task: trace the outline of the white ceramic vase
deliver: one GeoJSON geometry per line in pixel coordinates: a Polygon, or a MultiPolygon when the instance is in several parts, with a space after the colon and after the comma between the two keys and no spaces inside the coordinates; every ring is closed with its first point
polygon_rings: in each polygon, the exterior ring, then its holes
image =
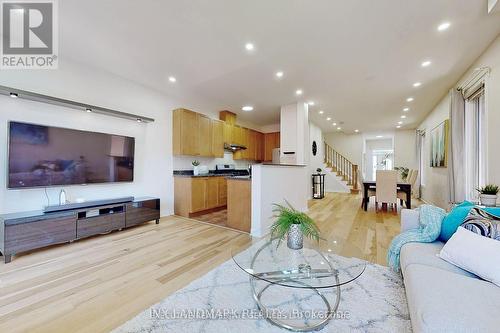
{"type": "Polygon", "coordinates": [[[199,166],[193,166],[193,174],[196,176],[200,175],[199,174],[199,166]]]}
{"type": "Polygon", "coordinates": [[[480,194],[480,199],[481,205],[489,207],[495,207],[496,205],[497,199],[497,195],[487,194],[480,194]]]}

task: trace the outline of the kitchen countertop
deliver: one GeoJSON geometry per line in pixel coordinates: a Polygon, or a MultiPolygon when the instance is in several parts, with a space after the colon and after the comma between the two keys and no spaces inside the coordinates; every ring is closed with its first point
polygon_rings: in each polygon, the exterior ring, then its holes
{"type": "Polygon", "coordinates": [[[233,170],[227,171],[222,171],[210,170],[208,174],[198,175],[194,175],[192,170],[175,170],[172,174],[176,177],[192,177],[190,178],[199,177],[224,177],[228,178],[233,177],[249,176],[248,170],[244,169],[237,169],[233,170]]]}

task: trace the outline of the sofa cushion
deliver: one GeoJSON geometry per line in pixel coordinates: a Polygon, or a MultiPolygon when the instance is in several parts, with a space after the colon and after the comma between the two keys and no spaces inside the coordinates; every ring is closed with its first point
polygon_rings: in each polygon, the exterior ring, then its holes
{"type": "Polygon", "coordinates": [[[438,240],[445,242],[449,240],[453,234],[457,229],[463,222],[470,211],[474,205],[472,202],[465,201],[460,204],[454,207],[448,215],[444,218],[442,222],[440,235],[438,240]]]}
{"type": "Polygon", "coordinates": [[[500,328],[500,316],[496,315],[500,306],[500,288],[489,282],[450,272],[439,268],[418,264],[407,266],[404,276],[406,292],[413,330],[417,332],[498,332],[500,328]]]}
{"type": "Polygon", "coordinates": [[[401,250],[400,259],[401,270],[405,276],[405,272],[408,266],[415,264],[427,265],[433,267],[458,274],[471,277],[476,277],[475,275],[447,262],[439,257],[439,253],[445,244],[441,242],[423,243],[412,242],[404,245],[401,250]]]}

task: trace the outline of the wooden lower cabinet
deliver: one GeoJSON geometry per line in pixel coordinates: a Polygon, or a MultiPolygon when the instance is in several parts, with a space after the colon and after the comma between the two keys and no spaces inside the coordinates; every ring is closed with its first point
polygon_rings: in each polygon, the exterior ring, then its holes
{"type": "Polygon", "coordinates": [[[227,182],[228,199],[227,200],[227,227],[239,230],[246,232],[250,232],[251,226],[251,181],[238,179],[229,179],[227,182]]]}
{"type": "Polygon", "coordinates": [[[225,206],[227,197],[226,181],[225,177],[184,177],[174,177],[174,213],[180,216],[189,217],[196,213],[211,209],[225,206]]]}

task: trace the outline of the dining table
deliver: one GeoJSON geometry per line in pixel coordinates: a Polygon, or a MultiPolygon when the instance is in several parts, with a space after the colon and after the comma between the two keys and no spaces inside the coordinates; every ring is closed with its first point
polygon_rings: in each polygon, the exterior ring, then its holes
{"type": "MultiPolygon", "coordinates": [[[[397,191],[399,192],[403,192],[407,195],[406,196],[405,204],[408,209],[411,209],[411,185],[410,183],[402,182],[398,182],[397,185],[397,191]]],[[[376,181],[372,180],[374,181],[363,181],[363,208],[366,212],[367,210],[369,201],[368,192],[369,189],[376,189],[376,181]]]]}

